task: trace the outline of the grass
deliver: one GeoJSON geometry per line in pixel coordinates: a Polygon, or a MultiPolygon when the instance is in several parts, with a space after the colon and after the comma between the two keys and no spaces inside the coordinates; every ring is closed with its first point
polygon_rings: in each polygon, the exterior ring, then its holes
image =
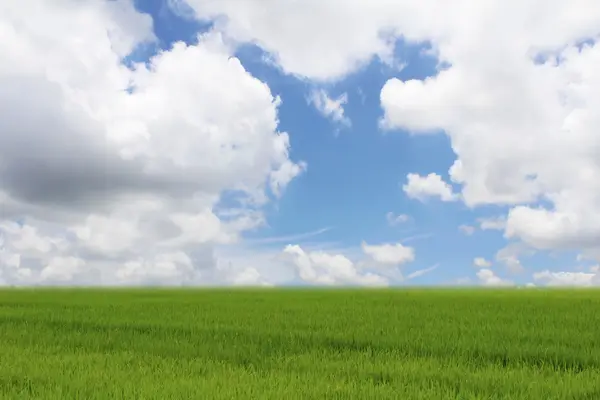
{"type": "Polygon", "coordinates": [[[591,290],[475,290],[465,289],[419,290],[173,290],[21,289],[0,291],[0,398],[14,399],[306,399],[600,399],[600,292],[591,290]]]}

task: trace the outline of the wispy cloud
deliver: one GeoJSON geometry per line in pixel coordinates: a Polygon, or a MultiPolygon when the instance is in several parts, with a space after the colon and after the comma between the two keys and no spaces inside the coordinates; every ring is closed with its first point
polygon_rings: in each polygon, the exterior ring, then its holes
{"type": "Polygon", "coordinates": [[[416,240],[429,238],[433,236],[433,234],[431,233],[427,233],[425,234],[421,234],[410,236],[406,238],[400,240],[401,243],[404,243],[416,240]]]}
{"type": "Polygon", "coordinates": [[[261,238],[252,239],[248,239],[245,241],[249,243],[260,244],[277,243],[294,242],[313,237],[319,235],[328,231],[332,229],[331,227],[325,227],[314,231],[296,234],[288,235],[267,237],[261,238]]]}
{"type": "Polygon", "coordinates": [[[337,98],[333,98],[328,95],[326,91],[322,90],[313,90],[308,98],[308,102],[314,106],[318,110],[320,114],[336,123],[347,127],[352,125],[350,119],[345,115],[344,106],[348,100],[347,92],[337,98]]]}
{"type": "Polygon", "coordinates": [[[440,264],[439,263],[427,268],[415,271],[406,276],[406,280],[409,280],[420,277],[438,268],[440,264]]]}
{"type": "Polygon", "coordinates": [[[484,258],[482,257],[476,257],[473,261],[473,265],[478,268],[487,268],[491,267],[492,263],[484,258]]]}

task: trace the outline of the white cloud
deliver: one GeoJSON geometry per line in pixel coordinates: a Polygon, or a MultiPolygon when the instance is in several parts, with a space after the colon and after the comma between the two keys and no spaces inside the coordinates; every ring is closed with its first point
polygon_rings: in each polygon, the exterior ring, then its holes
{"type": "MultiPolygon", "coordinates": [[[[572,249],[600,261],[600,138],[597,134],[600,124],[600,43],[582,41],[600,36],[600,3],[594,0],[562,2],[462,0],[458,2],[391,0],[349,1],[340,6],[327,1],[223,0],[188,0],[198,19],[218,17],[214,30],[191,47],[180,44],[132,70],[120,64],[122,59],[143,43],[153,39],[151,18],[135,11],[130,1],[84,2],[32,0],[0,3],[0,147],[0,200],[3,205],[4,260],[1,281],[36,281],[56,257],[85,259],[85,271],[95,271],[102,282],[114,282],[118,266],[137,262],[145,265],[167,264],[161,257],[181,251],[191,258],[197,281],[229,273],[213,256],[214,244],[236,242],[240,232],[260,225],[260,206],[268,201],[270,192],[280,197],[288,183],[306,169],[306,164],[289,160],[289,135],[278,131],[277,111],[280,103],[265,84],[252,77],[232,54],[236,42],[250,42],[264,48],[283,71],[318,81],[337,80],[367,64],[375,56],[393,65],[394,40],[400,36],[410,43],[429,43],[444,69],[426,81],[390,79],[380,92],[385,127],[406,129],[416,134],[445,131],[458,158],[448,172],[452,183],[462,188],[459,195],[438,174],[409,175],[406,194],[419,199],[434,196],[446,201],[462,199],[468,206],[491,204],[508,206],[504,235],[536,249],[572,249]],[[247,212],[231,222],[215,216],[214,207],[224,191],[237,193],[247,212]],[[25,216],[22,228],[10,224],[25,216]],[[199,231],[204,221],[210,229],[199,231]]],[[[501,258],[513,265],[521,264],[517,255],[503,254],[501,258]]],[[[169,261],[185,274],[185,263],[169,261]]],[[[189,14],[181,1],[170,1],[189,14]]]]}
{"type": "Polygon", "coordinates": [[[594,286],[600,284],[600,277],[595,273],[573,272],[551,272],[547,270],[544,271],[533,273],[533,280],[547,286],[594,286]]]}
{"type": "Polygon", "coordinates": [[[492,263],[484,258],[480,257],[478,257],[473,260],[473,264],[475,267],[482,268],[487,268],[491,267],[492,263]]]}
{"type": "MultiPolygon", "coordinates": [[[[286,160],[275,170],[270,175],[270,190],[278,197],[282,195],[282,192],[291,180],[307,170],[307,164],[302,161],[298,163],[294,163],[288,160],[286,160]]],[[[285,135],[286,140],[285,147],[286,155],[287,153],[288,141],[285,135]]]]}
{"type": "Polygon", "coordinates": [[[417,240],[420,240],[430,238],[434,236],[432,233],[425,233],[423,234],[418,234],[406,237],[400,240],[401,243],[405,243],[417,240]]]}
{"type": "Polygon", "coordinates": [[[402,187],[407,196],[416,199],[423,201],[429,197],[438,197],[443,201],[448,202],[457,200],[457,196],[452,191],[452,187],[447,183],[442,180],[441,176],[434,173],[431,173],[426,176],[422,176],[412,173],[407,175],[407,183],[402,187]]]}
{"type": "Polygon", "coordinates": [[[455,8],[464,18],[445,18],[441,25],[423,30],[431,40],[439,58],[450,67],[423,81],[413,80],[404,82],[394,78],[387,82],[380,94],[387,126],[407,129],[415,133],[444,130],[451,140],[458,158],[449,171],[452,181],[462,185],[462,197],[467,205],[500,204],[511,206],[506,222],[506,237],[522,240],[537,249],[587,249],[598,254],[600,210],[598,198],[600,170],[598,160],[600,117],[596,111],[600,106],[600,92],[594,89],[600,85],[600,47],[596,42],[579,46],[580,41],[600,35],[600,4],[592,0],[567,3],[556,2],[544,3],[544,15],[531,20],[530,15],[538,14],[539,3],[535,1],[506,2],[494,1],[480,7],[476,1],[464,1],[455,8]],[[549,206],[537,206],[530,204],[544,199],[549,206]],[[539,62],[541,56],[547,56],[545,62],[539,62]],[[464,25],[466,15],[470,22],[464,25]]]}
{"type": "Polygon", "coordinates": [[[45,267],[41,271],[39,277],[41,281],[46,282],[58,281],[59,282],[71,282],[76,275],[82,273],[85,265],[85,261],[79,258],[70,256],[68,257],[62,257],[53,257],[45,267]]]}
{"type": "Polygon", "coordinates": [[[339,254],[331,254],[321,251],[314,251],[310,252],[304,251],[299,245],[287,245],[283,251],[284,258],[293,264],[296,269],[301,280],[308,283],[320,285],[344,285],[386,286],[388,283],[388,279],[382,276],[369,272],[362,273],[352,261],[343,255],[339,254]]]}
{"type": "Polygon", "coordinates": [[[386,220],[390,226],[394,226],[405,223],[411,218],[408,215],[404,214],[399,214],[397,215],[392,212],[388,212],[386,215],[386,220]]]}
{"type": "Polygon", "coordinates": [[[315,89],[310,93],[309,101],[317,110],[323,116],[332,120],[332,121],[345,126],[350,126],[351,122],[344,112],[344,106],[348,100],[347,93],[344,93],[336,98],[331,98],[324,89],[315,89]]]}
{"type": "Polygon", "coordinates": [[[515,243],[511,243],[497,251],[495,257],[496,261],[503,263],[510,273],[520,273],[524,271],[524,267],[523,266],[520,258],[523,256],[529,256],[534,254],[534,251],[527,246],[522,243],[517,242],[515,243]]]}
{"type": "Polygon", "coordinates": [[[503,231],[506,226],[506,218],[503,216],[497,216],[499,217],[483,218],[478,219],[478,221],[482,230],[498,230],[503,231]]]}
{"type": "MultiPolygon", "coordinates": [[[[600,165],[598,161],[600,115],[595,111],[600,108],[600,69],[600,45],[594,40],[600,36],[600,3],[595,0],[549,1],[462,0],[458,2],[398,0],[348,1],[341,6],[321,0],[291,1],[249,0],[240,5],[239,1],[188,0],[200,20],[220,16],[217,28],[236,40],[255,43],[271,54],[273,60],[285,72],[320,81],[337,80],[363,67],[375,56],[392,64],[394,43],[399,36],[409,43],[429,43],[441,67],[437,75],[424,80],[389,79],[379,95],[384,110],[383,127],[408,130],[415,134],[445,131],[458,158],[448,172],[452,182],[461,186],[460,198],[469,206],[492,204],[512,207],[506,221],[506,235],[540,249],[579,249],[600,260],[600,165]],[[534,206],[541,199],[547,206],[534,206]]],[[[449,199],[454,197],[442,183],[439,190],[449,199]]]]}
{"type": "Polygon", "coordinates": [[[425,275],[435,270],[439,267],[439,264],[436,264],[432,266],[424,269],[414,271],[406,276],[406,280],[409,280],[417,278],[425,275]]]}
{"type": "Polygon", "coordinates": [[[364,242],[361,245],[363,252],[378,264],[395,266],[414,261],[415,257],[415,250],[411,247],[405,246],[400,243],[392,244],[387,243],[379,245],[369,245],[364,242]]]}
{"type": "Polygon", "coordinates": [[[270,200],[269,192],[279,197],[292,179],[307,169],[305,163],[290,161],[288,133],[278,131],[278,108],[281,103],[264,83],[251,76],[233,55],[229,41],[216,31],[202,35],[194,46],[179,43],[153,57],[148,63],[129,68],[120,61],[135,49],[154,39],[151,18],[136,11],[129,0],[86,2],[32,0],[25,2],[3,2],[0,6],[0,142],[0,200],[3,205],[0,227],[2,243],[1,281],[7,284],[189,284],[262,283],[255,270],[225,266],[214,253],[217,244],[237,242],[241,233],[265,223],[260,207],[270,200]],[[218,216],[214,211],[224,191],[233,196],[241,211],[227,218],[218,216]]]}
{"type": "Polygon", "coordinates": [[[320,235],[331,230],[331,227],[325,227],[314,231],[282,236],[266,237],[256,239],[252,239],[245,241],[251,243],[261,243],[265,244],[267,243],[288,242],[292,242],[301,240],[306,239],[320,235]]]}
{"type": "Polygon", "coordinates": [[[312,284],[325,285],[353,285],[376,286],[388,285],[392,283],[399,283],[422,276],[436,269],[438,265],[412,272],[405,279],[401,270],[402,265],[410,262],[415,259],[414,249],[399,244],[391,244],[369,245],[363,242],[360,249],[331,249],[327,251],[296,245],[289,245],[284,248],[280,259],[294,267],[301,281],[312,284]]]}
{"type": "Polygon", "coordinates": [[[119,253],[131,247],[142,235],[135,224],[135,220],[132,221],[125,218],[119,218],[107,216],[91,214],[79,224],[70,228],[70,230],[75,236],[80,246],[94,252],[105,254],[119,253]]]}
{"type": "Polygon", "coordinates": [[[255,268],[250,267],[242,270],[239,274],[235,275],[232,284],[239,286],[273,286],[269,282],[265,281],[258,270],[255,268]]]}
{"type": "Polygon", "coordinates": [[[497,287],[502,286],[512,286],[513,284],[511,281],[503,279],[497,276],[492,270],[488,269],[481,269],[477,271],[476,275],[482,285],[487,286],[497,287]]]}
{"type": "MultiPolygon", "coordinates": [[[[513,255],[501,255],[503,256],[498,256],[495,258],[499,261],[503,262],[510,272],[517,273],[523,272],[524,269],[521,262],[517,256],[513,255]]],[[[505,249],[501,249],[500,252],[501,252],[505,249]]]]}
{"type": "MultiPolygon", "coordinates": [[[[398,17],[410,22],[408,15],[404,16],[412,7],[408,2],[391,4],[388,0],[371,2],[357,1],[344,2],[343,4],[313,0],[302,1],[286,0],[252,0],[241,2],[234,0],[215,1],[209,0],[187,0],[195,10],[198,18],[203,19],[225,16],[219,19],[218,27],[232,37],[240,41],[255,43],[271,53],[274,60],[285,72],[302,76],[321,81],[337,79],[365,65],[375,55],[395,66],[393,55],[394,42],[390,37],[394,19],[398,17]],[[309,25],[311,29],[304,29],[309,25]]],[[[422,23],[431,20],[419,18],[422,23]]]]}

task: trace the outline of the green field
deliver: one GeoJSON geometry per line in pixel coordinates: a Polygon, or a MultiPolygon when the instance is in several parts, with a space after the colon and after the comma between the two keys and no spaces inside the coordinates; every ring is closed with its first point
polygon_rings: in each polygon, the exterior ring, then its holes
{"type": "Polygon", "coordinates": [[[8,399],[191,399],[585,399],[600,400],[600,292],[588,290],[477,290],[457,289],[435,290],[178,290],[58,290],[0,290],[0,397],[8,399]]]}

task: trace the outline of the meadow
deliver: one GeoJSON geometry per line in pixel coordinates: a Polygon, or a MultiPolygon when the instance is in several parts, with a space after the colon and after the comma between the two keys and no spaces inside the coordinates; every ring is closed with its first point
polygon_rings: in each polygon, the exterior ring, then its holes
{"type": "Polygon", "coordinates": [[[429,289],[394,290],[248,289],[240,290],[92,289],[8,289],[0,291],[0,399],[383,399],[600,399],[600,292],[592,290],[523,290],[429,289]]]}

